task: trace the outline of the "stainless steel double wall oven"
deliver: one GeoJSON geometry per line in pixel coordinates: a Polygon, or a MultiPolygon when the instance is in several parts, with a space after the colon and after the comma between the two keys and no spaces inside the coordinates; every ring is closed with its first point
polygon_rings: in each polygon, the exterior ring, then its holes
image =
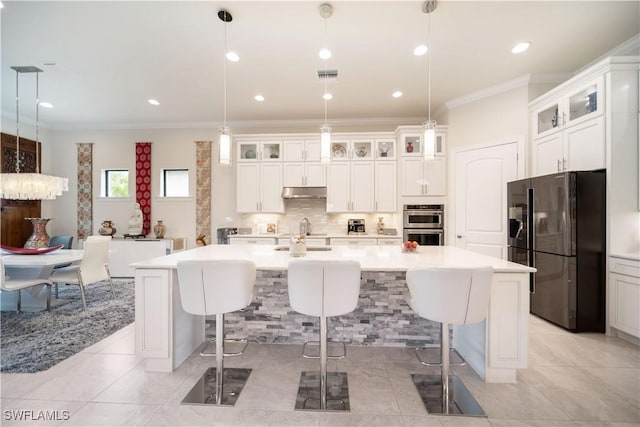
{"type": "Polygon", "coordinates": [[[403,235],[404,241],[416,241],[421,246],[430,245],[444,245],[444,205],[440,204],[433,204],[417,205],[410,204],[404,205],[403,214],[403,225],[404,231],[403,235]]]}

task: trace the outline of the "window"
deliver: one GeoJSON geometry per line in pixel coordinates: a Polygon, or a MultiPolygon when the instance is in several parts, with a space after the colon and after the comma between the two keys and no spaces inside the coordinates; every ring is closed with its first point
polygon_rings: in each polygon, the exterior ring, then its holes
{"type": "Polygon", "coordinates": [[[161,180],[161,197],[189,197],[189,173],[188,169],[162,169],[161,180]]]}
{"type": "Polygon", "coordinates": [[[110,169],[106,170],[103,170],[103,179],[101,195],[103,197],[111,198],[124,197],[129,197],[129,171],[121,169],[110,169]]]}

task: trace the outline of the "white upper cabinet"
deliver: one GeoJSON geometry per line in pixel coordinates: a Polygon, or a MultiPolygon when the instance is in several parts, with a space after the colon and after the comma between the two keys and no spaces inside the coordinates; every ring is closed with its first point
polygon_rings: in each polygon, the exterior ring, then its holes
{"type": "Polygon", "coordinates": [[[254,163],[239,163],[237,166],[237,211],[243,213],[269,212],[271,213],[284,212],[284,205],[281,197],[282,187],[282,163],[260,162],[254,163]]]}
{"type": "Polygon", "coordinates": [[[285,162],[283,165],[283,186],[288,187],[321,187],[326,186],[326,166],[318,162],[285,162]]]}
{"type": "Polygon", "coordinates": [[[284,162],[291,161],[295,162],[306,161],[320,161],[320,140],[292,140],[288,141],[284,141],[284,162]]]}
{"type": "Polygon", "coordinates": [[[375,207],[374,198],[374,162],[356,162],[333,162],[328,166],[327,187],[327,212],[373,212],[375,207]]]}
{"type": "MultiPolygon", "coordinates": [[[[398,141],[400,154],[405,157],[422,156],[424,148],[423,143],[423,135],[419,127],[413,126],[411,127],[405,127],[399,131],[398,141]]],[[[437,157],[446,155],[446,127],[440,125],[436,131],[435,152],[435,156],[437,157]]]]}
{"type": "Polygon", "coordinates": [[[397,166],[395,161],[379,161],[375,163],[375,212],[395,212],[397,207],[397,166]]]}
{"type": "Polygon", "coordinates": [[[402,189],[402,196],[442,196],[446,195],[446,159],[441,157],[426,161],[421,157],[409,157],[401,159],[402,167],[402,179],[401,183],[402,189]]]}

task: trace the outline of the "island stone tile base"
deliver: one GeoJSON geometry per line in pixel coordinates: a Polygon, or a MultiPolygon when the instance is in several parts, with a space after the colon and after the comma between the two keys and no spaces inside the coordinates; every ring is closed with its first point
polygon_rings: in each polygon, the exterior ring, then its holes
{"type": "MultiPolygon", "coordinates": [[[[320,371],[306,371],[301,374],[297,397],[295,406],[295,410],[305,410],[320,411],[320,371]]],[[[326,407],[325,411],[350,411],[347,372],[327,372],[327,394],[326,407]]]]}
{"type": "MultiPolygon", "coordinates": [[[[181,402],[181,404],[208,405],[216,405],[216,368],[212,367],[207,370],[181,402]]],[[[226,406],[234,406],[239,396],[251,373],[252,369],[240,368],[223,368],[223,386],[222,401],[221,405],[226,406]]]]}
{"type": "MultiPolygon", "coordinates": [[[[342,316],[328,318],[328,326],[329,336],[332,341],[355,345],[423,347],[440,342],[440,324],[420,317],[410,308],[406,300],[409,293],[406,283],[406,272],[396,272],[362,272],[360,295],[357,307],[353,312],[342,316]]],[[[245,309],[225,315],[225,338],[247,338],[251,341],[266,343],[302,343],[319,339],[319,318],[302,315],[292,310],[289,304],[286,271],[258,270],[256,279],[253,302],[245,309]]],[[[206,334],[208,339],[215,337],[215,318],[206,318],[206,334]]]]}
{"type": "Polygon", "coordinates": [[[430,414],[451,415],[458,415],[482,417],[486,417],[486,415],[481,407],[471,393],[457,376],[449,376],[449,413],[446,414],[443,407],[442,391],[442,377],[439,375],[434,375],[412,374],[412,379],[428,413],[430,414]]]}

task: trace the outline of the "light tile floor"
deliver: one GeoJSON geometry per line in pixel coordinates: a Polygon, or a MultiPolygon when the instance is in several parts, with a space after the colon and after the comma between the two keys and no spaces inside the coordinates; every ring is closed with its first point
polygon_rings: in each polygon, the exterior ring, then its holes
{"type": "Polygon", "coordinates": [[[329,362],[330,370],[348,371],[351,402],[350,414],[293,411],[300,371],[317,369],[317,361],[301,358],[299,345],[250,345],[244,356],[228,359],[225,366],[254,368],[249,381],[234,408],[222,408],[179,405],[182,399],[212,360],[193,354],[174,374],[146,373],[140,359],[134,355],[134,329],[131,325],[47,371],[35,374],[1,374],[1,425],[138,426],[410,426],[579,427],[628,427],[640,425],[640,350],[636,345],[600,334],[571,334],[531,315],[529,368],[518,372],[518,384],[485,384],[469,367],[454,368],[476,397],[488,415],[484,418],[445,417],[427,414],[415,390],[409,374],[430,371],[418,364],[412,350],[402,348],[350,347],[347,360],[329,362]],[[69,420],[49,421],[38,420],[17,422],[11,419],[12,410],[57,411],[60,418],[67,410],[69,420]]]}

